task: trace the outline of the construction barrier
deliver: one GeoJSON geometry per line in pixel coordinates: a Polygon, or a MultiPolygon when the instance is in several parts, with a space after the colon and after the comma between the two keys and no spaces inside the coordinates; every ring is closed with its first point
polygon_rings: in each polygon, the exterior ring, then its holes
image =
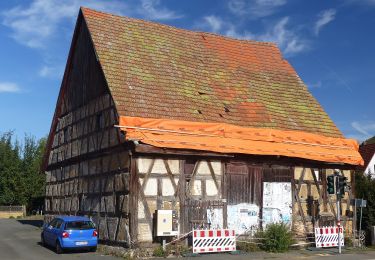
{"type": "Polygon", "coordinates": [[[217,252],[236,251],[236,239],[234,230],[222,229],[217,230],[193,230],[193,253],[206,253],[217,252]]]}
{"type": "Polygon", "coordinates": [[[340,228],[340,233],[341,246],[344,246],[344,238],[343,229],[342,227],[330,226],[324,226],[326,227],[315,228],[315,243],[317,248],[326,247],[334,247],[338,246],[338,234],[340,228]]]}

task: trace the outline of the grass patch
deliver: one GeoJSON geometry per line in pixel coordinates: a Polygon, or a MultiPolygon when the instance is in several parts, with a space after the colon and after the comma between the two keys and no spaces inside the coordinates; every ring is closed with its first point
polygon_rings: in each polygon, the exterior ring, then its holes
{"type": "Polygon", "coordinates": [[[162,246],[160,246],[156,247],[153,251],[153,256],[160,257],[166,257],[170,254],[169,253],[167,249],[165,251],[162,246]]]}
{"type": "Polygon", "coordinates": [[[237,241],[236,245],[238,250],[246,252],[253,252],[260,251],[259,245],[255,242],[246,240],[242,241],[237,241]]]}

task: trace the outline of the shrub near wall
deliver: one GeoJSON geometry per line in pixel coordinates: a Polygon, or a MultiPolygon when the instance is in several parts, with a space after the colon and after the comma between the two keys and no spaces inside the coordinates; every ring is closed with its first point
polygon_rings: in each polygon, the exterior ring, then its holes
{"type": "Polygon", "coordinates": [[[288,251],[289,248],[294,242],[293,236],[287,225],[283,223],[276,223],[274,224],[269,224],[264,232],[260,232],[258,235],[262,240],[261,248],[269,252],[283,252],[288,251]]]}

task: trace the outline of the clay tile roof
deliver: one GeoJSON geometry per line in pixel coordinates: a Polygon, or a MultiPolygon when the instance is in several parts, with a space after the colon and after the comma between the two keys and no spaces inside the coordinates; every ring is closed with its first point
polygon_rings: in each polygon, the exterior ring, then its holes
{"type": "Polygon", "coordinates": [[[371,143],[373,144],[365,144],[360,146],[359,148],[359,152],[361,155],[364,161],[364,166],[359,168],[365,170],[367,167],[369,163],[373,157],[375,153],[375,143],[371,143]]]}
{"type": "Polygon", "coordinates": [[[161,24],[104,13],[82,7],[82,13],[92,38],[97,55],[117,108],[119,115],[152,118],[159,118],[207,122],[221,122],[246,127],[272,128],[283,130],[299,130],[334,137],[342,137],[342,134],[309,91],[290,64],[284,59],[276,44],[245,40],[239,40],[209,33],[189,31],[161,24]]]}

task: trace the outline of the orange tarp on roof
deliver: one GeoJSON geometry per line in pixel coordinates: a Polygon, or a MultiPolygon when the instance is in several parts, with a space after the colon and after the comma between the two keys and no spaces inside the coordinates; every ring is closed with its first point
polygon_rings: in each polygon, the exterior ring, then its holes
{"type": "Polygon", "coordinates": [[[352,139],[334,138],[298,131],[287,131],[271,129],[241,127],[233,125],[221,123],[206,123],[177,120],[159,119],[120,116],[120,128],[126,132],[126,140],[137,140],[156,147],[169,148],[201,150],[222,153],[235,153],[257,155],[265,155],[293,157],[313,160],[332,163],[342,163],[354,165],[363,165],[363,160],[358,151],[358,142],[352,139]]]}

